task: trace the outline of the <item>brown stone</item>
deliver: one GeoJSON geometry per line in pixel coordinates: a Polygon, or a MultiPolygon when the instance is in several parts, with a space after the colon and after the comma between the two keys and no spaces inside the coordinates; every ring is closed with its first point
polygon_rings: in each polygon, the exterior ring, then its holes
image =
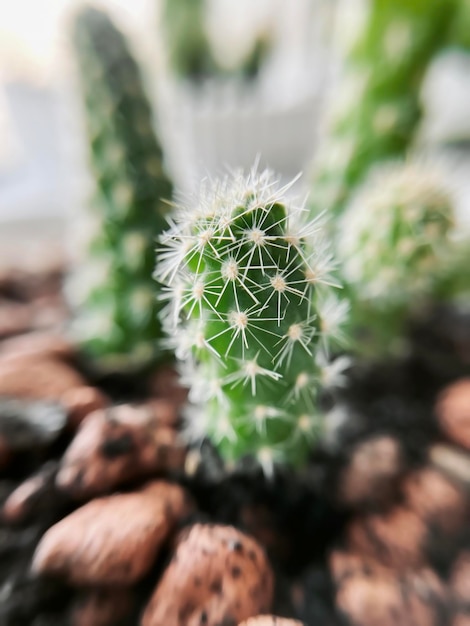
{"type": "Polygon", "coordinates": [[[35,332],[21,335],[11,338],[2,342],[0,346],[0,355],[2,362],[6,359],[22,358],[25,356],[37,356],[40,358],[55,358],[65,360],[73,358],[75,353],[75,349],[72,344],[60,335],[55,334],[35,332]]]}
{"type": "Polygon", "coordinates": [[[447,475],[453,480],[461,484],[467,489],[470,487],[470,453],[464,450],[452,446],[441,444],[435,444],[429,450],[429,459],[431,464],[447,475]]]}
{"type": "Polygon", "coordinates": [[[86,384],[82,376],[74,369],[65,363],[53,358],[47,359],[39,359],[32,355],[25,355],[21,358],[0,360],[0,395],[9,396],[24,399],[35,399],[60,400],[63,394],[73,388],[82,386],[86,384]]]}
{"type": "Polygon", "coordinates": [[[464,612],[458,612],[452,619],[449,623],[449,626],[470,626],[470,613],[464,612]]]}
{"type": "Polygon", "coordinates": [[[41,540],[34,555],[32,568],[35,573],[60,576],[71,584],[80,586],[95,585],[130,585],[143,577],[153,564],[162,545],[173,530],[178,520],[187,514],[190,506],[186,493],[180,486],[160,481],[153,481],[139,491],[94,499],[72,513],[49,529],[41,540]]]}
{"type": "Polygon", "coordinates": [[[31,328],[33,321],[33,309],[27,304],[4,300],[0,300],[0,339],[8,337],[25,332],[31,328]]]}
{"type": "Polygon", "coordinates": [[[341,474],[338,489],[338,497],[340,502],[350,507],[366,507],[375,506],[391,501],[397,491],[398,479],[403,469],[402,451],[399,442],[390,436],[379,436],[361,443],[354,451],[348,464],[341,474]]]}
{"type": "Polygon", "coordinates": [[[54,486],[54,479],[57,466],[56,462],[48,462],[39,471],[28,478],[17,487],[9,496],[3,504],[2,513],[2,519],[8,523],[20,523],[26,520],[38,507],[46,508],[52,499],[55,491],[54,486]]]}
{"type": "Polygon", "coordinates": [[[96,387],[87,386],[83,386],[70,389],[61,396],[61,404],[66,408],[68,415],[68,424],[75,431],[83,420],[91,413],[99,409],[103,409],[111,404],[109,398],[96,387]]]}
{"type": "Polygon", "coordinates": [[[132,593],[128,588],[121,588],[119,589],[106,589],[87,591],[83,592],[74,604],[70,616],[70,626],[114,626],[119,623],[129,615],[133,608],[134,600],[132,593]]]}
{"type": "Polygon", "coordinates": [[[259,615],[261,616],[254,617],[240,623],[239,626],[302,626],[302,623],[296,620],[278,617],[271,615],[259,615]]]}
{"type": "Polygon", "coordinates": [[[165,366],[158,369],[152,376],[149,383],[149,394],[158,398],[165,399],[178,409],[182,407],[187,401],[188,390],[180,384],[180,377],[177,371],[170,367],[165,366]]]}
{"type": "Polygon", "coordinates": [[[470,450],[470,378],[464,378],[450,385],[439,395],[436,405],[436,412],[439,423],[442,430],[450,440],[470,450]]]}
{"type": "Polygon", "coordinates": [[[467,550],[460,554],[453,566],[450,577],[449,585],[452,596],[457,602],[470,605],[470,551],[467,550]]]}
{"type": "Polygon", "coordinates": [[[358,552],[367,557],[375,560],[385,566],[400,570],[420,566],[425,562],[424,551],[427,535],[427,530],[422,520],[413,512],[403,507],[397,506],[385,514],[373,514],[361,516],[352,521],[347,530],[348,547],[354,552],[358,552]]]}
{"type": "Polygon", "coordinates": [[[145,404],[141,405],[148,413],[150,420],[154,420],[158,425],[173,428],[177,428],[180,420],[177,406],[168,399],[160,398],[158,399],[153,399],[146,402],[145,404]]]}
{"type": "Polygon", "coordinates": [[[340,550],[334,550],[330,553],[328,563],[331,576],[336,585],[340,586],[344,580],[353,576],[364,575],[379,577],[390,570],[379,563],[369,558],[364,557],[362,554],[340,550]]]}
{"type": "Polygon", "coordinates": [[[406,506],[412,510],[422,519],[425,524],[445,533],[454,533],[458,531],[465,525],[468,508],[468,504],[465,491],[450,481],[437,470],[427,467],[414,472],[407,477],[402,486],[406,506]]]}
{"type": "Polygon", "coordinates": [[[223,623],[238,623],[249,618],[270,611],[273,595],[273,574],[264,552],[254,540],[232,527],[197,524],[181,535],[175,554],[159,583],[142,617],[141,626],[206,626],[217,626],[223,623]]]}
{"type": "Polygon", "coordinates": [[[158,418],[144,408],[127,405],[121,405],[105,410],[99,410],[90,414],[85,418],[65,454],[57,478],[57,486],[74,497],[81,498],[103,493],[133,479],[151,474],[181,467],[184,462],[185,449],[180,442],[178,433],[173,429],[159,426],[158,418]]]}
{"type": "Polygon", "coordinates": [[[350,623],[359,626],[441,626],[441,608],[444,601],[444,593],[442,585],[435,575],[429,570],[421,570],[399,578],[394,572],[383,573],[379,576],[375,575],[359,574],[346,579],[337,592],[336,599],[337,606],[341,613],[347,616],[350,623]]]}

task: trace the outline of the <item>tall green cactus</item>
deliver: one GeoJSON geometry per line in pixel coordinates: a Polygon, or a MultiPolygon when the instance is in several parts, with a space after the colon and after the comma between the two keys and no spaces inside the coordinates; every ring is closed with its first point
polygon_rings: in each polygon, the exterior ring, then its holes
{"type": "Polygon", "coordinates": [[[125,39],[106,14],[94,8],[85,8],[75,19],[73,38],[83,91],[88,135],[90,164],[94,182],[94,193],[90,203],[88,219],[92,227],[87,242],[86,257],[68,286],[72,306],[76,309],[75,333],[84,350],[103,367],[143,366],[152,362],[156,356],[155,342],[161,332],[155,299],[155,286],[152,280],[155,240],[166,226],[167,199],[172,196],[172,185],[163,168],[162,151],[152,127],[152,112],[144,90],[139,69],[129,50],[125,39]]]}
{"type": "Polygon", "coordinates": [[[306,211],[285,200],[286,188],[279,189],[269,172],[258,174],[254,169],[248,177],[236,173],[219,183],[203,187],[194,204],[180,208],[172,226],[162,239],[163,247],[158,257],[156,277],[168,286],[168,307],[163,316],[169,325],[170,344],[184,363],[192,403],[188,428],[193,436],[209,436],[227,461],[234,461],[245,455],[253,455],[268,474],[276,463],[301,464],[322,430],[322,420],[318,405],[321,386],[331,383],[344,364],[344,360],[328,365],[328,346],[341,337],[341,324],[347,314],[348,304],[335,297],[335,281],[331,278],[332,258],[322,238],[322,227],[318,221],[304,221],[306,211]]]}
{"type": "Polygon", "coordinates": [[[337,215],[343,211],[353,190],[364,178],[370,167],[380,161],[402,157],[412,143],[422,113],[419,96],[423,77],[431,59],[445,43],[456,12],[458,0],[369,0],[369,12],[358,38],[345,64],[344,71],[333,105],[330,136],[326,138],[324,150],[319,151],[317,167],[314,176],[313,214],[330,207],[337,215]]]}
{"type": "Polygon", "coordinates": [[[389,164],[379,167],[370,174],[339,222],[337,247],[351,301],[351,323],[360,337],[357,347],[360,352],[376,355],[387,353],[403,346],[407,321],[429,304],[456,295],[447,288],[454,284],[455,272],[466,274],[460,262],[460,252],[455,236],[455,199],[442,170],[427,161],[389,164]]]}

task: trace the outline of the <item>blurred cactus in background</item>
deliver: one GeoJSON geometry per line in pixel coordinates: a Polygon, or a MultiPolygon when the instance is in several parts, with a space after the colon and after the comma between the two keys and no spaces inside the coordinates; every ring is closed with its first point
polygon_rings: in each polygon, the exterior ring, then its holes
{"type": "Polygon", "coordinates": [[[88,134],[90,164],[94,182],[94,191],[88,216],[91,229],[87,242],[87,250],[82,266],[78,268],[68,287],[71,302],[76,311],[75,330],[85,352],[104,368],[139,367],[149,364],[156,359],[155,343],[161,332],[157,312],[153,273],[155,240],[166,225],[167,200],[172,196],[172,185],[163,168],[161,148],[153,130],[151,109],[145,93],[139,69],[123,36],[106,14],[94,8],[86,8],[76,17],[73,39],[81,77],[88,134]]]}
{"type": "Polygon", "coordinates": [[[227,462],[233,462],[246,455],[254,456],[268,475],[276,464],[302,465],[315,441],[321,436],[323,423],[319,402],[321,389],[339,381],[346,360],[328,363],[329,347],[342,338],[341,324],[347,316],[348,304],[337,298],[335,282],[331,274],[334,267],[319,221],[306,221],[306,209],[286,200],[287,187],[280,189],[269,172],[258,173],[254,169],[248,177],[235,173],[219,183],[202,187],[199,198],[176,212],[173,225],[162,238],[163,247],[157,262],[156,278],[168,285],[168,306],[163,318],[168,322],[169,344],[184,363],[185,382],[191,387],[188,432],[193,438],[209,437],[227,462]]]}
{"type": "Polygon", "coordinates": [[[353,47],[346,60],[338,91],[334,96],[337,103],[332,105],[331,134],[327,136],[324,150],[319,150],[312,199],[312,213],[331,208],[336,214],[340,214],[346,205],[355,187],[362,182],[370,167],[381,161],[403,157],[412,143],[421,117],[420,88],[430,60],[446,42],[455,16],[458,0],[369,0],[367,16],[353,47]]]}
{"type": "Polygon", "coordinates": [[[251,42],[251,47],[236,63],[232,64],[218,55],[211,40],[208,24],[208,13],[210,9],[207,0],[164,0],[162,27],[163,31],[163,38],[166,44],[170,68],[178,77],[198,81],[217,76],[236,76],[244,78],[254,78],[258,73],[261,65],[270,47],[270,40],[267,32],[260,32],[256,38],[251,42]]]}
{"type": "Polygon", "coordinates": [[[412,316],[419,313],[429,305],[451,299],[458,295],[460,278],[464,279],[465,273],[456,239],[455,199],[443,171],[429,163],[421,162],[396,163],[380,166],[370,174],[339,221],[337,249],[342,262],[343,275],[348,287],[351,304],[351,322],[357,341],[356,349],[363,354],[382,355],[402,348],[407,324],[412,316]]]}

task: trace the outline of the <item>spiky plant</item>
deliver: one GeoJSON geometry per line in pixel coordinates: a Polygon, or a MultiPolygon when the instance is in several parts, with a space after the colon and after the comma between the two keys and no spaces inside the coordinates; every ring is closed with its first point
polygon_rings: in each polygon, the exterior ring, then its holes
{"type": "Polygon", "coordinates": [[[301,464],[322,430],[322,418],[318,403],[321,389],[341,373],[344,360],[328,364],[328,347],[341,337],[341,325],[347,313],[347,304],[336,297],[336,284],[331,275],[332,258],[322,238],[322,227],[319,221],[305,221],[306,210],[286,200],[287,187],[280,189],[269,172],[258,173],[254,169],[248,177],[236,173],[220,182],[203,186],[199,198],[179,209],[169,230],[162,238],[163,247],[158,257],[156,277],[168,286],[169,305],[164,315],[169,327],[170,343],[184,363],[185,380],[191,386],[188,431],[195,437],[208,435],[227,461],[232,462],[246,455],[254,456],[268,474],[276,463],[301,464]]]}
{"type": "Polygon", "coordinates": [[[351,322],[359,336],[358,350],[385,353],[399,346],[404,337],[405,325],[409,319],[431,303],[452,295],[446,288],[453,272],[456,251],[454,197],[443,173],[439,168],[423,160],[414,162],[386,164],[372,172],[347,209],[339,223],[337,248],[351,301],[351,322]]]}
{"type": "Polygon", "coordinates": [[[412,143],[421,117],[420,88],[430,61],[439,49],[444,45],[454,17],[458,0],[369,0],[367,17],[347,58],[332,105],[331,130],[325,141],[325,148],[319,151],[317,164],[315,168],[312,201],[312,213],[331,208],[337,215],[342,212],[356,187],[361,183],[371,166],[385,160],[403,157],[412,143]]]}
{"type": "Polygon", "coordinates": [[[88,136],[89,158],[95,188],[89,206],[88,221],[91,227],[87,236],[85,256],[71,280],[67,290],[76,312],[74,331],[84,350],[101,366],[114,368],[149,365],[156,357],[155,343],[161,332],[155,299],[155,285],[153,280],[155,238],[166,228],[167,199],[172,196],[172,185],[163,168],[161,147],[153,129],[151,108],[146,96],[139,69],[123,36],[106,14],[89,6],[79,13],[74,24],[73,41],[80,74],[88,136]]]}

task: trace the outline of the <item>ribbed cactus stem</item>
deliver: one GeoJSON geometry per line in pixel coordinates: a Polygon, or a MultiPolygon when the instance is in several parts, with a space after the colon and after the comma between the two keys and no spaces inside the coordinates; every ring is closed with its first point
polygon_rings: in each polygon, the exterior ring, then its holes
{"type": "Polygon", "coordinates": [[[355,188],[365,177],[370,167],[381,161],[403,157],[412,143],[421,117],[420,90],[422,81],[431,59],[444,45],[455,16],[458,0],[370,0],[367,17],[349,56],[346,60],[332,106],[330,134],[326,137],[324,149],[319,151],[314,179],[311,210],[315,214],[330,207],[337,215],[343,211],[355,188]]]}
{"type": "Polygon", "coordinates": [[[306,210],[285,200],[286,188],[280,189],[269,173],[258,173],[254,170],[246,177],[239,173],[203,189],[193,204],[180,208],[170,229],[163,237],[163,247],[158,259],[156,277],[168,285],[169,306],[164,315],[169,327],[170,343],[184,363],[185,377],[191,388],[188,428],[192,436],[209,436],[227,461],[234,461],[246,455],[253,455],[268,473],[276,463],[301,464],[323,429],[318,402],[323,383],[331,382],[332,369],[326,357],[330,342],[338,339],[342,322],[347,313],[347,305],[337,299],[334,281],[331,276],[332,260],[322,239],[322,227],[319,221],[305,222],[306,210]]]}
{"type": "Polygon", "coordinates": [[[74,24],[73,39],[83,93],[85,117],[88,134],[89,159],[94,188],[87,215],[83,221],[88,223],[84,259],[76,269],[66,291],[77,316],[72,330],[85,351],[103,368],[139,367],[153,362],[157,358],[156,341],[161,333],[153,279],[155,240],[166,226],[167,200],[172,196],[172,185],[163,168],[162,151],[153,129],[152,112],[145,93],[139,69],[124,38],[105,13],[93,8],[86,8],[78,14],[74,24]]]}
{"type": "Polygon", "coordinates": [[[425,306],[440,298],[443,285],[453,267],[456,248],[453,238],[455,234],[455,198],[443,172],[440,168],[424,160],[420,162],[396,163],[379,167],[370,174],[339,222],[338,233],[338,254],[342,262],[343,274],[348,286],[352,303],[351,321],[370,334],[373,341],[385,344],[375,346],[379,352],[387,351],[389,343],[400,339],[404,324],[415,313],[425,306]]]}

